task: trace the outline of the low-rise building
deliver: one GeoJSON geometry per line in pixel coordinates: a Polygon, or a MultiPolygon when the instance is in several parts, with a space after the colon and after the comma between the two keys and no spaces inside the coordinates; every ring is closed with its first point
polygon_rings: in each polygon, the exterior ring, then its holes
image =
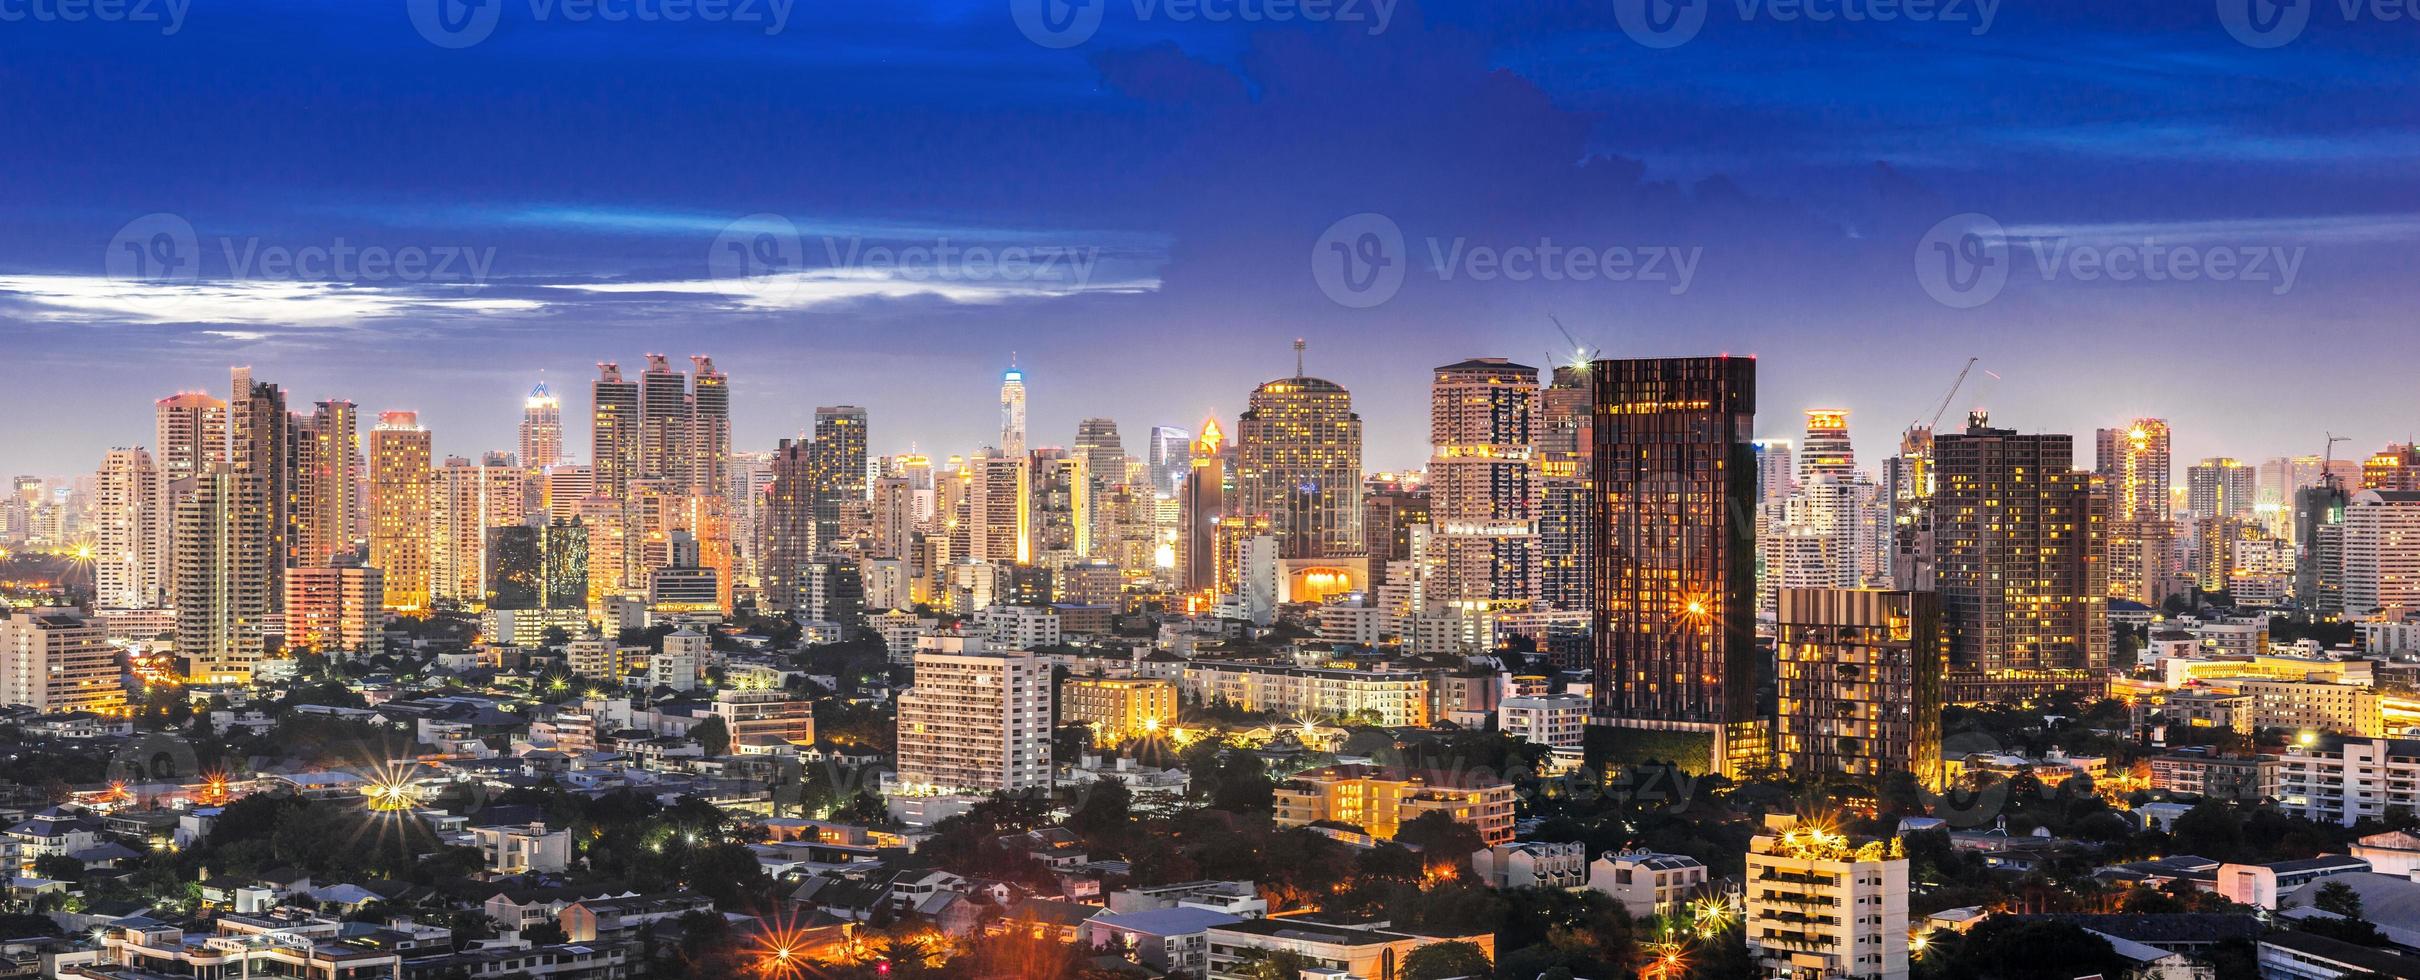
{"type": "Polygon", "coordinates": [[[1183,689],[1188,696],[1205,702],[1222,701],[1243,710],[1271,712],[1290,717],[1333,718],[1360,715],[1383,727],[1424,727],[1432,722],[1429,675],[1417,671],[1293,666],[1199,661],[1186,664],[1183,670],[1183,689]]]}
{"type": "Polygon", "coordinates": [[[1208,980],[1245,980],[1262,975],[1253,971],[1257,954],[1266,951],[1290,952],[1306,961],[1310,970],[1329,971],[1305,976],[1380,978],[1397,977],[1404,958],[1423,946],[1450,941],[1472,942],[1494,959],[1494,936],[1444,937],[1350,927],[1296,918],[1262,918],[1208,928],[1205,967],[1208,980]]]}
{"type": "Polygon", "coordinates": [[[2383,818],[2391,807],[2402,807],[2408,812],[2420,812],[2420,740],[2316,735],[2296,739],[2277,761],[2275,804],[2286,813],[2349,827],[2364,818],[2383,818]]]}
{"type": "Polygon", "coordinates": [[[1705,890],[1708,883],[1708,868],[1693,857],[1642,850],[1626,850],[1603,854],[1590,863],[1587,884],[1589,888],[1613,897],[1637,920],[1662,914],[1688,901],[1705,890]]]}
{"type": "Polygon", "coordinates": [[[1585,844],[1580,842],[1519,842],[1498,844],[1471,854],[1471,864],[1479,879],[1490,887],[1500,889],[1533,888],[1580,890],[1589,886],[1590,867],[1585,844]]]}
{"type": "Polygon", "coordinates": [[[516,874],[532,872],[561,872],[569,867],[571,852],[570,833],[563,829],[550,829],[542,823],[470,827],[469,832],[484,855],[487,870],[502,874],[516,874]]]}
{"type": "Polygon", "coordinates": [[[1750,954],[1770,976],[1806,974],[1884,980],[1903,980],[1909,975],[1908,864],[1895,839],[1860,843],[1821,826],[1803,825],[1792,815],[1768,815],[1765,832],[1754,838],[1746,858],[1745,932],[1750,954]]]}
{"type": "Polygon", "coordinates": [[[1430,813],[1443,813],[1457,822],[1470,825],[1491,845],[1512,839],[1515,796],[1512,784],[1486,774],[1428,771],[1414,772],[1362,765],[1339,765],[1304,772],[1279,783],[1275,790],[1276,823],[1287,828],[1327,822],[1356,826],[1377,839],[1392,839],[1400,825],[1430,813]]]}

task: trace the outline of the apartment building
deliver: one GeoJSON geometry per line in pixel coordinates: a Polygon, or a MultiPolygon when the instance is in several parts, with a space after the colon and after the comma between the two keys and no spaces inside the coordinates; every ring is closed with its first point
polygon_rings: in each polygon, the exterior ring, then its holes
{"type": "Polygon", "coordinates": [[[1162,725],[1173,725],[1177,715],[1177,684],[1172,680],[1153,678],[1070,677],[1060,686],[1061,725],[1085,724],[1091,726],[1095,743],[1109,745],[1159,732],[1162,725]]]}
{"type": "Polygon", "coordinates": [[[1437,811],[1474,828],[1486,844],[1498,844],[1512,839],[1515,796],[1512,784],[1482,773],[1415,772],[1363,765],[1337,765],[1303,772],[1278,784],[1275,791],[1276,824],[1285,827],[1305,826],[1322,821],[1358,826],[1377,839],[1391,839],[1401,824],[1437,811]]]}
{"type": "Polygon", "coordinates": [[[1333,718],[1364,713],[1380,726],[1424,726],[1431,723],[1430,680],[1424,673],[1400,670],[1370,670],[1215,662],[1189,663],[1183,671],[1183,689],[1188,696],[1206,701],[1219,700],[1246,711],[1265,711],[1296,718],[1333,718]]]}
{"type": "Polygon", "coordinates": [[[1048,788],[1052,769],[1050,733],[1053,694],[1048,660],[1025,652],[948,653],[921,650],[916,654],[914,686],[899,697],[896,781],[911,790],[990,792],[1048,788]]]}
{"type": "Polygon", "coordinates": [[[1765,832],[1755,837],[1746,858],[1746,935],[1750,953],[1769,976],[1819,976],[1858,980],[1904,980],[1909,974],[1908,923],[1908,863],[1896,840],[1859,843],[1821,826],[1803,825],[1792,815],[1769,815],[1765,832]]]}
{"type": "Polygon", "coordinates": [[[2317,735],[2297,739],[2278,761],[2275,804],[2287,813],[2313,820],[2350,826],[2362,819],[2383,817],[2391,806],[2420,813],[2420,740],[2317,735]]]}

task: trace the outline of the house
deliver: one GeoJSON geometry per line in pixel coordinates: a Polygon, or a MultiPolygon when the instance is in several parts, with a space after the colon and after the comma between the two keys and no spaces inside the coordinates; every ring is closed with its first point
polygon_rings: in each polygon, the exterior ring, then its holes
{"type": "Polygon", "coordinates": [[[1493,959],[1495,938],[1491,933],[1468,937],[1442,937],[1355,927],[1300,918],[1259,918],[1207,928],[1205,974],[1211,980],[1243,980],[1259,952],[1289,952],[1308,960],[1314,970],[1334,971],[1320,976],[1395,977],[1404,958],[1421,947],[1444,941],[1467,941],[1479,946],[1493,959]]]}
{"type": "Polygon", "coordinates": [[[484,855],[487,871],[500,874],[516,874],[532,872],[562,872],[570,866],[571,844],[569,831],[560,829],[550,830],[542,821],[524,824],[503,824],[471,827],[468,831],[484,855]]]}
{"type": "Polygon", "coordinates": [[[2224,864],[2217,871],[2218,893],[2231,901],[2269,910],[2279,909],[2281,901],[2320,879],[2373,870],[2368,862],[2348,855],[2330,855],[2315,858],[2277,862],[2259,865],[2224,864]]]}
{"type": "Polygon", "coordinates": [[[1636,918],[1650,917],[1693,897],[1707,885],[1708,871],[1705,865],[1691,857],[1643,850],[1607,852],[1589,864],[1587,887],[1611,896],[1636,918]]]}
{"type": "Polygon", "coordinates": [[[1470,861],[1480,880],[1493,889],[1545,888],[1577,891],[1589,887],[1590,864],[1584,843],[1518,842],[1495,845],[1471,854],[1470,861]]]}
{"type": "Polygon", "coordinates": [[[712,911],[712,901],[704,897],[688,893],[670,893],[656,895],[585,899],[566,906],[557,918],[568,940],[579,943],[616,940],[623,933],[645,924],[675,919],[693,912],[712,911]]]}
{"type": "Polygon", "coordinates": [[[39,858],[54,856],[68,856],[92,850],[100,845],[100,824],[55,806],[36,813],[5,830],[6,847],[15,851],[21,869],[30,869],[39,858]]]}
{"type": "Polygon", "coordinates": [[[1206,969],[1208,929],[1243,921],[1241,917],[1229,913],[1187,906],[1170,906],[1132,912],[1103,912],[1085,922],[1085,942],[1094,949],[1109,948],[1122,949],[1135,961],[1157,970],[1199,975],[1206,969]]]}
{"type": "Polygon", "coordinates": [[[1267,902],[1259,894],[1254,881],[1199,881],[1130,888],[1110,893],[1106,904],[1111,912],[1125,914],[1168,908],[1191,908],[1222,912],[1242,918],[1254,918],[1266,915],[1269,910],[1267,902]]]}

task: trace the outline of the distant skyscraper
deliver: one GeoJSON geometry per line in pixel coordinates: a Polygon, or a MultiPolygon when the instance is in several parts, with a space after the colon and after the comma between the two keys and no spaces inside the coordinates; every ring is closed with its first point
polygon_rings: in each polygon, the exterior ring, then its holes
{"type": "Polygon", "coordinates": [[[1092,483],[1085,455],[1068,455],[1052,448],[1033,452],[1029,473],[1031,503],[1028,513],[1029,542],[1025,550],[1026,560],[1058,571],[1091,554],[1092,518],[1092,483]]]}
{"type": "Polygon", "coordinates": [[[1805,432],[1798,458],[1798,479],[1803,482],[1826,475],[1845,480],[1856,476],[1855,458],[1848,428],[1848,414],[1847,410],[1818,408],[1805,410],[1805,432]]]}
{"type": "Polygon", "coordinates": [[[687,450],[689,457],[687,477],[689,492],[695,495],[722,495],[729,474],[732,450],[729,378],[717,369],[709,356],[692,354],[691,416],[687,450]]]}
{"type": "Polygon", "coordinates": [[[592,384],[592,449],[591,460],[595,495],[618,501],[626,498],[629,481],[638,477],[640,466],[640,388],[637,383],[624,380],[616,363],[600,362],[600,378],[592,384]]]}
{"type": "Polygon", "coordinates": [[[1298,343],[1298,375],[1264,383],[1254,390],[1237,426],[1232,495],[1226,510],[1231,515],[1266,515],[1283,557],[1348,557],[1364,555],[1361,502],[1362,423],[1352,410],[1350,392],[1333,382],[1301,374],[1298,343]]]}
{"type": "Polygon", "coordinates": [[[1151,429],[1148,461],[1154,492],[1164,496],[1175,496],[1180,493],[1186,474],[1189,470],[1189,450],[1192,434],[1184,429],[1166,426],[1156,426],[1151,429]]]}
{"type": "Polygon", "coordinates": [[[584,526],[577,522],[525,523],[495,527],[488,529],[488,608],[513,610],[586,608],[588,584],[587,532],[584,526]]]}
{"type": "Polygon", "coordinates": [[[762,536],[762,588],[769,611],[794,610],[801,601],[805,568],[817,552],[816,488],[819,473],[813,440],[781,439],[771,464],[772,478],[764,505],[762,536]]]}
{"type": "Polygon", "coordinates": [[[191,490],[178,501],[174,522],[173,573],[177,581],[176,649],[189,678],[199,683],[244,683],[265,650],[264,620],[270,611],[267,509],[257,484],[222,465],[193,477],[191,490]]]}
{"type": "Polygon", "coordinates": [[[544,469],[565,462],[560,402],[541,381],[532,390],[526,399],[519,432],[519,464],[532,469],[544,469]]]}
{"type": "Polygon", "coordinates": [[[1000,394],[1000,412],[1001,450],[1005,456],[1023,459],[1027,453],[1026,392],[1023,373],[1016,367],[1013,356],[1011,366],[1004,374],[1000,394]]]}
{"type": "Polygon", "coordinates": [[[967,463],[972,476],[968,494],[970,558],[1000,564],[1023,564],[1032,560],[1030,552],[1031,462],[1026,456],[978,456],[967,463]]]}
{"type": "Polygon", "coordinates": [[[524,520],[523,472],[503,454],[490,454],[478,463],[459,457],[451,457],[433,473],[431,509],[431,591],[433,599],[453,601],[468,609],[485,605],[488,574],[488,528],[518,524],[524,520]]]}
{"type": "Polygon", "coordinates": [[[1761,504],[1777,504],[1787,499],[1797,488],[1796,464],[1792,441],[1785,439],[1766,439],[1753,442],[1756,465],[1758,498],[1761,504]]]}
{"type": "Polygon", "coordinates": [[[254,380],[248,366],[232,369],[229,457],[234,472],[257,485],[266,507],[265,518],[269,539],[268,586],[273,608],[283,604],[283,570],[299,563],[302,526],[298,523],[305,512],[300,498],[302,422],[289,412],[285,394],[277,385],[254,380]]]}
{"type": "Polygon", "coordinates": [[[407,411],[384,412],[367,439],[370,473],[368,544],[370,565],[382,571],[383,604],[390,608],[414,612],[428,606],[431,592],[430,525],[431,520],[432,440],[429,432],[418,424],[416,413],[407,411]]]}
{"type": "Polygon", "coordinates": [[[1180,521],[1176,552],[1182,588],[1192,593],[1212,589],[1218,580],[1216,538],[1216,527],[1226,512],[1224,495],[1227,473],[1223,434],[1214,418],[1205,418],[1198,437],[1190,445],[1188,471],[1180,492],[1180,521]]]}
{"type": "Polygon", "coordinates": [[[1593,610],[1594,505],[1590,493],[1593,450],[1593,385],[1586,362],[1555,366],[1550,383],[1542,392],[1537,441],[1540,488],[1538,519],[1539,553],[1539,601],[1549,608],[1568,611],[1593,610]]]}
{"type": "Polygon", "coordinates": [[[812,504],[818,553],[831,553],[842,539],[842,515],[849,507],[866,499],[867,492],[868,424],[866,409],[856,406],[817,407],[814,417],[812,504]]]}
{"type": "Polygon", "coordinates": [[[2420,447],[2410,443],[2393,443],[2361,463],[2361,489],[2420,490],[2420,447]]]}
{"type": "Polygon", "coordinates": [[[1537,369],[1498,358],[1476,358],[1437,368],[1432,373],[1431,412],[1431,456],[1426,473],[1435,536],[1432,545],[1440,563],[1437,591],[1430,596],[1466,614],[1523,609],[1537,597],[1537,506],[1539,498],[1534,424],[1539,400],[1537,369]]]}
{"type": "Polygon", "coordinates": [[[1931,512],[1936,576],[1949,638],[1952,701],[2020,701],[2062,689],[2098,691],[2109,660],[2106,621],[2105,504],[2090,473],[2072,470],[2072,439],[2064,434],[2025,435],[1991,427],[1978,412],[1964,432],[1934,437],[1937,488],[1931,512]]]}
{"type": "Polygon", "coordinates": [[[2165,419],[2137,418],[2125,427],[2099,429],[2096,433],[2096,473],[2107,482],[2111,501],[2109,516],[2111,522],[2164,521],[2171,519],[2171,430],[2165,419]]]}
{"type": "Polygon", "coordinates": [[[207,472],[212,465],[224,459],[227,431],[226,404],[218,399],[199,392],[183,392],[156,402],[156,460],[165,481],[173,481],[207,472]]]}
{"type": "MultiPolygon", "coordinates": [[[[1074,453],[1085,459],[1088,503],[1106,499],[1112,489],[1125,483],[1125,455],[1116,421],[1106,418],[1087,418],[1079,423],[1073,448],[1074,453]]],[[[1087,554],[1099,554],[1099,544],[1108,538],[1109,509],[1095,506],[1089,508],[1091,526],[1087,534],[1094,546],[1087,554]]]]}
{"type": "Polygon", "coordinates": [[[94,548],[95,606],[99,609],[158,609],[166,599],[163,578],[168,568],[162,545],[170,538],[161,528],[169,516],[160,511],[163,499],[159,486],[159,475],[148,453],[140,447],[113,449],[105,457],[94,484],[94,548]]]}
{"type": "Polygon", "coordinates": [[[2295,599],[2306,609],[2323,615],[2341,610],[2342,526],[2349,497],[2343,483],[2333,474],[2321,474],[2318,484],[2296,490],[2293,519],[2296,561],[2295,599]]]}
{"type": "Polygon", "coordinates": [[[359,496],[363,483],[356,407],[353,402],[339,400],[318,402],[314,414],[297,425],[295,490],[297,539],[295,565],[327,565],[336,555],[350,551],[358,534],[357,515],[361,512],[359,496]]]}
{"type": "Polygon", "coordinates": [[[1878,789],[1888,774],[1906,771],[1928,789],[1941,786],[1940,720],[1947,663],[1937,594],[1926,592],[1801,588],[1784,588],[1780,592],[1776,632],[1778,704],[1775,748],[1777,764],[1792,775],[1829,778],[1855,777],[1878,789]]]}
{"type": "Polygon", "coordinates": [[[1730,773],[1756,752],[1763,735],[1755,730],[1754,525],[1748,518],[1756,489],[1751,439],[1755,406],[1755,360],[1726,356],[1593,362],[1596,518],[1595,714],[1611,725],[1712,733],[1714,765],[1730,773]]]}
{"type": "Polygon", "coordinates": [[[632,479],[667,481],[672,485],[685,487],[691,478],[692,413],[686,376],[674,371],[663,354],[646,354],[647,365],[639,380],[638,468],[632,479]]]}
{"type": "Polygon", "coordinates": [[[2188,508],[2198,517],[2215,518],[2224,521],[2248,520],[2253,514],[2257,470],[2233,458],[2213,456],[2188,469],[2188,508]]]}

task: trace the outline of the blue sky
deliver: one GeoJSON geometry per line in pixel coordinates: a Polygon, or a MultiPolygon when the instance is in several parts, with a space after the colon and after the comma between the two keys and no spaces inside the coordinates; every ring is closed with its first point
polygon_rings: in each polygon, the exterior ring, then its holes
{"type": "Polygon", "coordinates": [[[1542,364],[1569,351],[1548,316],[1612,355],[1748,352],[1761,357],[1761,430],[1788,436],[1799,408],[1845,405],[1869,461],[1933,408],[1966,356],[1985,367],[1951,410],[1986,404],[2004,426],[2079,433],[2141,413],[2174,420],[2178,457],[2316,452],[2331,429],[2364,451],[2420,432],[2400,370],[2414,356],[2415,242],[2420,240],[2420,24],[2318,5],[2290,44],[2258,49],[2231,36],[2215,3],[1997,5],[1966,0],[1947,21],[1810,20],[1803,11],[1873,10],[1874,1],[1707,0],[1703,28],[1679,47],[1651,48],[1623,28],[1623,3],[1441,3],[1355,4],[1356,21],[1235,22],[1162,0],[1109,0],[1082,43],[1049,48],[1019,30],[1016,2],[813,4],[754,0],[749,23],[581,18],[559,0],[492,0],[501,17],[477,44],[443,48],[414,28],[412,0],[146,0],[157,21],[0,21],[0,376],[0,469],[43,475],[89,470],[108,446],[148,442],[150,400],[182,388],[224,389],[227,366],[247,363],[300,399],[350,397],[368,410],[417,409],[447,454],[508,447],[521,395],[542,376],[581,411],[592,362],[709,352],[733,378],[740,445],[766,449],[828,403],[867,405],[877,450],[967,451],[992,439],[998,373],[1013,353],[1027,373],[1035,444],[1066,443],[1083,416],[1115,417],[1134,450],[1148,427],[1235,414],[1252,384],[1288,372],[1292,337],[1309,340],[1311,370],[1351,387],[1366,421],[1369,469],[1417,466],[1426,455],[1425,368],[1478,354],[1542,364]],[[2004,229],[2006,281],[1977,304],[1935,299],[1921,272],[1944,220],[1971,212],[2004,229]],[[1337,302],[1318,278],[1337,221],[1368,212],[1396,232],[1401,285],[1374,306],[1337,302]],[[1540,253],[1619,257],[1625,278],[1518,277],[1482,258],[1540,253]],[[2166,262],[2181,248],[2270,276],[2113,281],[2107,262],[2166,262]],[[161,242],[184,265],[128,266],[161,242]]]}

